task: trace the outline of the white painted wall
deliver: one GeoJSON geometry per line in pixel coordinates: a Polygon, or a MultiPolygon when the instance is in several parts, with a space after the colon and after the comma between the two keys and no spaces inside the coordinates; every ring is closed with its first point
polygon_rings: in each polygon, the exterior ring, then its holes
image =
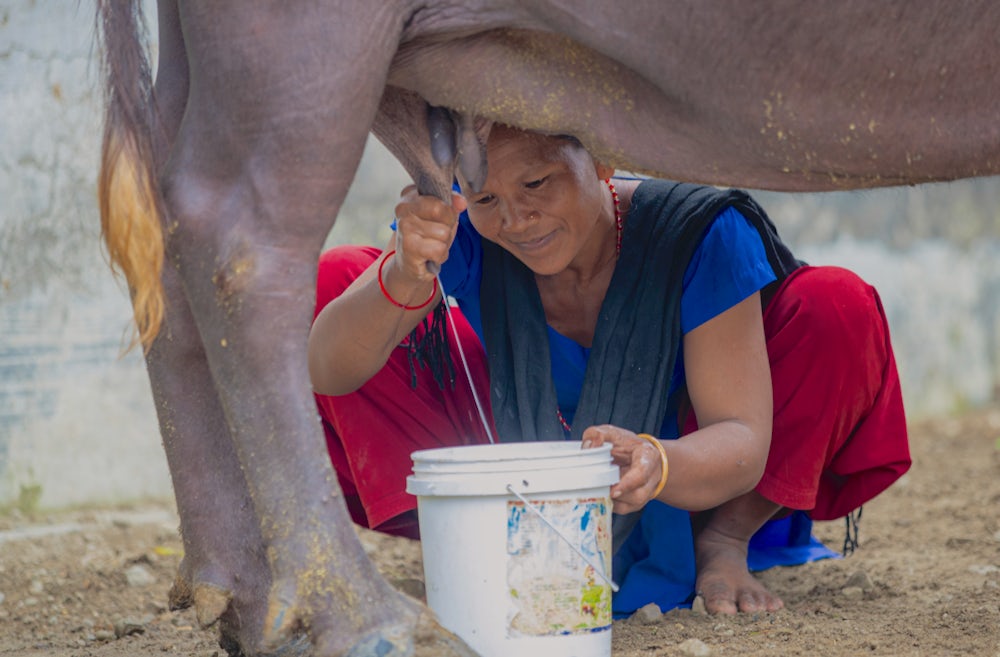
{"type": "MultiPolygon", "coordinates": [[[[130,315],[126,295],[109,274],[101,251],[94,193],[100,124],[97,66],[92,56],[92,0],[0,0],[0,507],[39,493],[43,508],[168,496],[171,492],[143,364],[136,352],[119,358],[130,315]]],[[[996,310],[1000,302],[1000,269],[997,244],[1000,182],[994,180],[855,194],[793,196],[765,194],[759,196],[801,258],[852,267],[880,289],[892,326],[910,416],[943,413],[992,400],[998,379],[996,310]]],[[[381,147],[371,145],[331,240],[384,244],[394,202],[406,176],[381,147]]]]}
{"type": "MultiPolygon", "coordinates": [[[[0,508],[37,497],[42,508],[173,496],[141,355],[133,351],[121,357],[122,346],[128,342],[131,311],[123,286],[111,276],[100,243],[95,191],[101,123],[99,80],[93,40],[93,0],[0,0],[0,423],[0,508]]],[[[383,154],[382,159],[366,156],[360,171],[369,184],[353,188],[333,239],[385,243],[395,195],[406,179],[399,165],[383,154]]],[[[147,0],[147,18],[155,38],[155,6],[147,0]]]]}
{"type": "Polygon", "coordinates": [[[34,491],[46,507],[170,495],[170,487],[142,363],[137,353],[119,359],[121,341],[130,312],[126,296],[108,274],[101,251],[94,188],[100,125],[95,62],[91,59],[93,10],[90,2],[70,3],[60,0],[3,0],[0,4],[0,176],[0,362],[0,505],[13,503],[34,491]]]}

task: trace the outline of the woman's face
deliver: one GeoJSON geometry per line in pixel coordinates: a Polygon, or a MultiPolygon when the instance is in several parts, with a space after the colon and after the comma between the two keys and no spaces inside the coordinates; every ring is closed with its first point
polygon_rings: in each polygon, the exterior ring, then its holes
{"type": "Polygon", "coordinates": [[[537,274],[552,275],[565,270],[583,253],[600,257],[608,239],[608,225],[612,227],[610,242],[612,250],[614,242],[613,223],[607,224],[609,198],[603,179],[613,173],[612,169],[598,165],[583,147],[569,139],[529,133],[496,125],[491,132],[487,146],[488,176],[481,192],[472,194],[466,183],[461,181],[468,203],[469,218],[479,233],[509,251],[537,274]]]}

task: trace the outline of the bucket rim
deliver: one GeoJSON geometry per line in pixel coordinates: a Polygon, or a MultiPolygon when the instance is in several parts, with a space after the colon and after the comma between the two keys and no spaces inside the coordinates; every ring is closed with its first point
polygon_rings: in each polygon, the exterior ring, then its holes
{"type": "Polygon", "coordinates": [[[418,450],[410,453],[416,470],[420,465],[450,464],[495,463],[503,461],[539,461],[557,458],[587,457],[596,461],[610,461],[611,444],[583,449],[578,441],[564,440],[562,441],[534,441],[468,445],[418,450]]]}

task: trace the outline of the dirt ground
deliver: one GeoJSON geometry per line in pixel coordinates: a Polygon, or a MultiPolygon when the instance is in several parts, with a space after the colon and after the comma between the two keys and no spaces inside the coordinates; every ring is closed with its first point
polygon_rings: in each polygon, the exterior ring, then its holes
{"type": "MultiPolygon", "coordinates": [[[[710,616],[688,610],[618,622],[613,627],[614,657],[726,655],[917,656],[964,655],[1000,657],[1000,409],[988,409],[959,418],[925,421],[910,428],[915,467],[897,485],[865,507],[860,529],[861,548],[848,558],[768,571],[760,576],[788,605],[779,613],[734,617],[710,616]]],[[[75,657],[223,656],[212,630],[198,629],[192,611],[169,613],[164,602],[181,550],[173,507],[156,505],[129,509],[92,509],[39,517],[0,516],[0,655],[75,657]]],[[[361,540],[389,579],[419,594],[421,574],[419,543],[363,532],[361,540]]],[[[844,535],[843,522],[817,524],[817,536],[838,550],[844,535]]]]}

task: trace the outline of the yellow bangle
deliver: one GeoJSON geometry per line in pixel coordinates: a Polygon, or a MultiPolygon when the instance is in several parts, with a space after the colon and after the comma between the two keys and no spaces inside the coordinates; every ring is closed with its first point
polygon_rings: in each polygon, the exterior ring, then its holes
{"type": "Polygon", "coordinates": [[[667,481],[669,470],[667,453],[661,441],[649,434],[639,433],[638,437],[647,441],[653,445],[657,450],[659,454],[661,463],[661,477],[651,498],[656,499],[663,489],[667,481]]]}

